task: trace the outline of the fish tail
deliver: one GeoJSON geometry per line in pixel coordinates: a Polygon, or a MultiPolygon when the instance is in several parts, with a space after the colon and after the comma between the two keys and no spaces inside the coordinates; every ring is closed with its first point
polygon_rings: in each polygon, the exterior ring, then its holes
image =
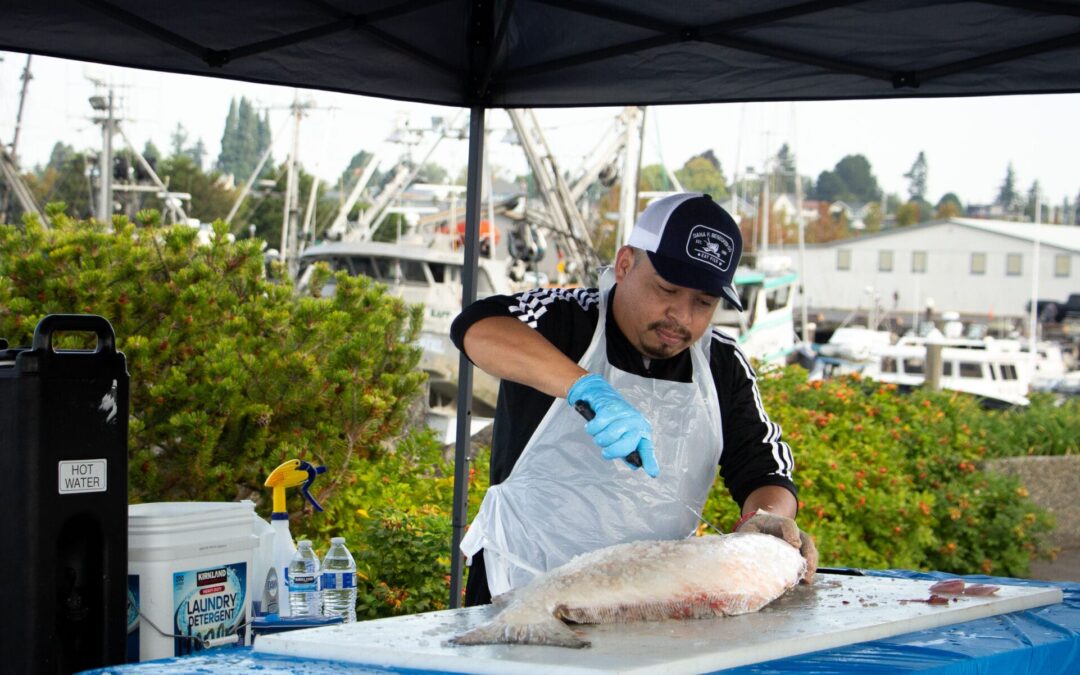
{"type": "Polygon", "coordinates": [[[591,643],[580,638],[561,621],[547,613],[531,617],[527,620],[508,621],[500,617],[489,623],[478,627],[450,640],[451,644],[462,645],[505,644],[521,644],[555,646],[571,648],[587,648],[591,643]]]}

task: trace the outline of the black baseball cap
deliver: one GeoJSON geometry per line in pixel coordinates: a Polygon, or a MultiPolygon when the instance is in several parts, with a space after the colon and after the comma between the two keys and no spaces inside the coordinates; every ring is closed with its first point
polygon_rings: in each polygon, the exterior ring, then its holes
{"type": "Polygon", "coordinates": [[[655,201],[642,212],[630,234],[628,245],[645,251],[658,274],[669,283],[699,290],[722,298],[739,310],[743,309],[733,280],[742,254],[742,239],[740,230],[732,217],[707,194],[695,193],[679,193],[655,201]]]}

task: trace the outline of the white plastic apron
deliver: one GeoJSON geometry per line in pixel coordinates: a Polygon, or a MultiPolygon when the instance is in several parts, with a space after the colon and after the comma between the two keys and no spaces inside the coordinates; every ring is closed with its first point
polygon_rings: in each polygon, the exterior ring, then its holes
{"type": "Polygon", "coordinates": [[[490,487],[460,546],[469,558],[483,548],[489,588],[493,597],[527,583],[535,576],[565,563],[575,555],[624,542],[654,539],[676,539],[688,536],[700,522],[687,505],[700,512],[716,474],[723,447],[718,398],[708,365],[711,331],[690,348],[693,366],[693,382],[685,383],[646,378],[622,371],[608,364],[605,334],[608,294],[614,283],[614,272],[609,268],[600,279],[599,320],[590,345],[578,364],[590,372],[601,374],[650,421],[660,474],[652,479],[642,470],[633,470],[621,460],[606,461],[585,428],[585,421],[564,399],[556,399],[525,447],[506,482],[490,487]]]}

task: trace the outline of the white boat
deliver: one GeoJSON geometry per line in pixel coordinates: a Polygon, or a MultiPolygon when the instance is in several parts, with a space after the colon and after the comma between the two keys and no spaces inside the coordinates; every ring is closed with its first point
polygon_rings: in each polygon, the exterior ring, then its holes
{"type": "Polygon", "coordinates": [[[742,313],[723,305],[718,309],[713,319],[713,325],[736,339],[746,355],[768,365],[785,365],[796,349],[796,335],[794,327],[793,308],[798,275],[782,264],[770,269],[752,269],[740,268],[736,273],[734,282],[744,308],[742,313]]]}
{"type": "Polygon", "coordinates": [[[941,345],[941,387],[978,396],[989,406],[1007,405],[1029,405],[1028,395],[1032,380],[1032,362],[1030,355],[1020,351],[1018,343],[1012,340],[981,340],[937,338],[914,338],[909,336],[901,339],[895,344],[881,349],[877,360],[861,372],[866,377],[907,388],[923,386],[927,373],[927,349],[930,344],[941,345]]]}
{"type": "MultiPolygon", "coordinates": [[[[443,243],[439,234],[426,243],[404,239],[394,244],[374,241],[347,241],[322,243],[307,248],[301,255],[297,286],[301,291],[308,287],[314,262],[326,262],[334,271],[343,270],[352,275],[364,275],[387,285],[390,292],[411,304],[423,304],[424,320],[418,343],[424,349],[420,365],[429,375],[429,404],[433,411],[451,414],[456,403],[459,353],[450,340],[450,324],[461,311],[463,251],[452,249],[450,237],[443,243]]],[[[506,261],[482,257],[478,260],[477,297],[513,292],[506,272],[506,261]]],[[[479,416],[493,416],[498,390],[498,379],[474,368],[473,401],[474,413],[479,416]]],[[[333,292],[333,281],[322,290],[324,294],[333,292]]]]}

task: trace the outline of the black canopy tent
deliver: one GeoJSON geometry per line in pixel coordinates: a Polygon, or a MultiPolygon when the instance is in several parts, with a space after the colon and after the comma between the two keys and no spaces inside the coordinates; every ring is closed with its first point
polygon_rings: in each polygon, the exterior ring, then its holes
{"type": "MultiPolygon", "coordinates": [[[[3,0],[0,9],[0,49],[126,66],[465,107],[471,110],[463,302],[475,300],[481,163],[485,109],[490,108],[962,96],[1080,92],[1080,0],[805,0],[276,0],[186,0],[178,2],[135,0],[3,0]]],[[[461,357],[452,550],[456,551],[465,525],[467,457],[472,377],[471,364],[461,357]]],[[[454,555],[450,604],[458,606],[462,570],[460,556],[454,555]]]]}

